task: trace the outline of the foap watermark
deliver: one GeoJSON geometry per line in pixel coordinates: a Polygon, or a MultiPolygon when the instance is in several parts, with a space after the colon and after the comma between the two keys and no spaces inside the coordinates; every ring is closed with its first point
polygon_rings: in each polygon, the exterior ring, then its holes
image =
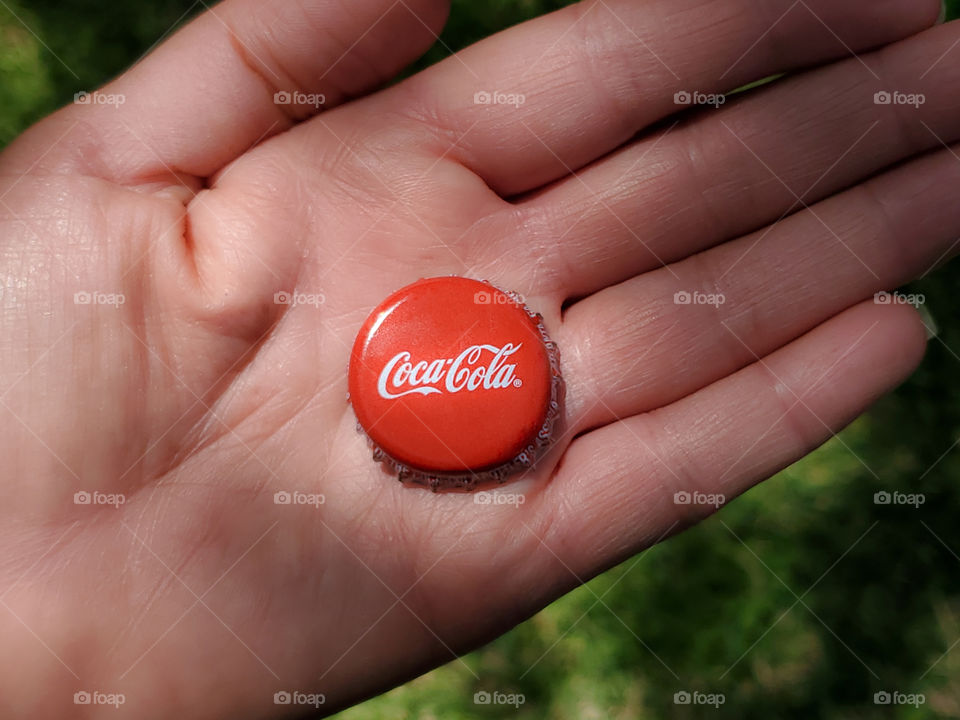
{"type": "Polygon", "coordinates": [[[118,108],[126,102],[126,97],[122,94],[116,94],[102,93],[98,91],[91,92],[81,91],[74,95],[74,104],[81,105],[100,105],[111,106],[118,108]]]}
{"type": "Polygon", "coordinates": [[[516,708],[525,703],[525,696],[521,693],[506,693],[499,691],[479,691],[474,694],[473,699],[475,705],[509,705],[516,708]]]}
{"type": "Polygon", "coordinates": [[[279,505],[310,505],[316,508],[325,503],[325,495],[316,493],[306,493],[299,491],[277,491],[274,495],[274,504],[279,505]]]}
{"type": "Polygon", "coordinates": [[[518,508],[525,503],[525,495],[518,493],[494,492],[481,491],[473,494],[474,503],[480,505],[512,505],[518,508]]]}
{"type": "Polygon", "coordinates": [[[926,95],[918,93],[906,93],[898,91],[880,91],[874,94],[874,103],[877,105],[904,105],[918,108],[926,103],[926,95]]]}
{"type": "Polygon", "coordinates": [[[674,98],[674,103],[679,106],[710,106],[717,108],[725,104],[727,97],[723,94],[709,93],[705,93],[698,91],[689,91],[683,90],[675,93],[674,98]]]}
{"type": "Polygon", "coordinates": [[[526,98],[524,94],[516,93],[508,93],[497,90],[492,92],[480,90],[474,94],[474,105],[509,105],[518,108],[526,102],[526,98]]]}
{"type": "Polygon", "coordinates": [[[279,691],[273,694],[274,704],[279,705],[286,705],[309,706],[318,708],[325,703],[325,695],[321,693],[307,693],[295,690],[293,691],[279,691]]]}
{"type": "Polygon", "coordinates": [[[709,305],[715,307],[725,304],[726,298],[724,294],[720,293],[705,293],[697,291],[677,291],[674,295],[674,304],[679,305],[709,305]]]}
{"type": "Polygon", "coordinates": [[[74,694],[73,699],[74,705],[111,705],[116,708],[126,703],[126,699],[124,693],[108,693],[96,691],[79,691],[74,694]]]}
{"type": "Polygon", "coordinates": [[[911,506],[917,509],[925,503],[925,495],[921,493],[905,493],[898,491],[879,491],[874,494],[873,499],[874,504],[879,505],[884,505],[911,506]]]}
{"type": "Polygon", "coordinates": [[[880,305],[910,305],[916,308],[925,304],[926,299],[924,294],[906,294],[898,292],[889,293],[891,292],[882,291],[874,294],[874,303],[880,305]]]}
{"type": "Polygon", "coordinates": [[[677,505],[704,505],[718,508],[725,503],[725,497],[723,494],[715,493],[710,494],[697,491],[678,491],[674,493],[673,501],[677,505]]]}
{"type": "Polygon", "coordinates": [[[875,693],[873,699],[875,705],[910,705],[917,708],[926,702],[925,694],[919,693],[905,693],[896,691],[880,691],[875,693]]]}
{"type": "Polygon", "coordinates": [[[696,705],[711,706],[718,708],[725,703],[725,695],[721,693],[705,693],[698,691],[692,691],[682,690],[674,693],[673,699],[674,705],[696,705]]]}
{"type": "Polygon", "coordinates": [[[525,304],[525,297],[515,292],[508,293],[482,290],[474,293],[474,303],[478,305],[490,305],[525,304]]]}
{"type": "Polygon", "coordinates": [[[120,493],[106,493],[98,491],[79,491],[74,494],[73,501],[75,505],[109,505],[117,508],[121,505],[125,504],[126,499],[124,494],[120,493]]]}
{"type": "Polygon", "coordinates": [[[121,293],[109,293],[98,291],[79,291],[74,294],[74,305],[90,305],[120,307],[126,303],[125,295],[121,293]]]}
{"type": "Polygon", "coordinates": [[[277,105],[284,105],[307,106],[317,109],[324,105],[326,100],[325,95],[317,93],[310,94],[297,91],[292,92],[288,91],[280,91],[275,93],[273,102],[277,105]]]}
{"type": "Polygon", "coordinates": [[[285,305],[293,307],[302,306],[310,306],[318,308],[325,303],[325,296],[321,293],[306,293],[291,291],[279,291],[274,294],[274,303],[278,305],[285,305]]]}

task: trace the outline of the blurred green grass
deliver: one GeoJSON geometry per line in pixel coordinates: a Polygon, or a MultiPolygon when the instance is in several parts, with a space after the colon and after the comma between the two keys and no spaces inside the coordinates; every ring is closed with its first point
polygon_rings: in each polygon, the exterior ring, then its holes
{"type": "MultiPolygon", "coordinates": [[[[940,330],[919,373],[823,449],[754,490],[703,524],[602,575],[477,652],[458,661],[339,715],[344,720],[516,717],[567,720],[700,717],[750,719],[960,718],[960,647],[938,660],[960,637],[960,540],[956,534],[960,461],[953,445],[960,436],[960,323],[956,311],[960,272],[949,267],[910,288],[923,293],[940,330]],[[926,493],[921,509],[874,505],[873,494],[882,489],[926,493]],[[924,692],[928,702],[918,708],[874,706],[874,691],[924,692]],[[527,701],[517,709],[473,704],[473,694],[481,690],[523,693],[527,701]],[[726,702],[718,708],[673,704],[675,691],[723,692],[726,702]]],[[[139,57],[179,21],[202,6],[183,0],[161,0],[108,6],[100,0],[6,0],[0,10],[0,146],[7,143],[32,122],[71,100],[74,92],[99,86],[139,57]]],[[[454,0],[450,24],[420,67],[497,30],[567,3],[557,0],[454,0]]],[[[952,17],[960,12],[960,0],[950,1],[952,17]]]]}

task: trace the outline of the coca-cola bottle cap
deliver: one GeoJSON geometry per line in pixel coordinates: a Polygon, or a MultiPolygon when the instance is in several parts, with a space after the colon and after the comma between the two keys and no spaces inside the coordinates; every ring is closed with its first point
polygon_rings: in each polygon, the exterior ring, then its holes
{"type": "Polygon", "coordinates": [[[459,277],[442,277],[421,280],[394,293],[373,310],[358,333],[351,355],[349,371],[349,397],[360,427],[372,444],[374,457],[398,474],[401,480],[427,485],[434,489],[474,486],[491,480],[502,480],[513,473],[532,466],[552,440],[562,395],[558,350],[547,335],[540,316],[528,310],[520,296],[502,291],[485,282],[459,277]]]}

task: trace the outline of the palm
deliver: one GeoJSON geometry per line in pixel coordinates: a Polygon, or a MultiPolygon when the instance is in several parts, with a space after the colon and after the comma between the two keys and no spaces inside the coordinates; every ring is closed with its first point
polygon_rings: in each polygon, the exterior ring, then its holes
{"type": "MultiPolygon", "coordinates": [[[[5,492],[4,533],[30,549],[3,593],[18,663],[27,668],[55,668],[64,689],[35,702],[51,711],[63,707],[68,689],[100,685],[140,699],[173,687],[159,716],[187,708],[197,717],[267,712],[278,688],[326,693],[330,709],[401,680],[504,629],[569,587],[707,512],[708,507],[675,505],[673,492],[701,490],[733,496],[818,444],[913,367],[922,351],[922,327],[908,309],[857,303],[924,270],[945,253],[959,220],[944,202],[909,253],[895,240],[878,249],[869,227],[843,232],[846,255],[830,227],[874,211],[854,190],[750,237],[796,205],[768,173],[808,186],[807,147],[783,150],[770,168],[742,163],[731,172],[751,202],[717,203],[723,184],[700,186],[730,162],[690,168],[677,161],[697,136],[746,154],[728,132],[817,85],[797,81],[679,130],[622,145],[654,115],[583,127],[524,114],[514,136],[509,112],[454,103],[455,130],[431,128],[423,109],[432,86],[473,88],[452,60],[411,81],[276,134],[288,122],[269,115],[211,148],[205,122],[226,132],[233,119],[211,105],[211,119],[172,118],[205,132],[194,145],[172,144],[134,116],[99,116],[151,150],[131,169],[124,154],[106,158],[107,171],[79,168],[76,156],[43,153],[79,111],[41,125],[4,156],[5,245],[16,248],[29,281],[15,287],[3,374],[8,422],[1,442],[13,466],[5,492]],[[484,278],[523,294],[560,345],[567,388],[565,428],[555,452],[508,489],[525,496],[523,505],[476,505],[471,495],[431,493],[401,486],[373,463],[346,400],[346,366],[355,333],[373,305],[416,278],[450,274],[484,278]],[[721,289],[729,298],[722,307],[674,305],[674,292],[721,289]],[[78,490],[125,496],[120,508],[74,506],[78,490]],[[320,505],[274,503],[277,491],[323,495],[320,505]],[[125,296],[122,306],[75,303],[77,292],[125,296]],[[244,688],[243,697],[216,691],[225,678],[244,688]],[[816,244],[806,256],[795,255],[797,236],[816,244]],[[276,293],[293,293],[303,304],[278,304],[276,293]],[[239,156],[237,147],[276,135],[239,156]],[[877,264],[866,269],[856,258],[871,253],[877,264]]],[[[890,173],[869,186],[897,225],[910,226],[922,208],[891,207],[890,197],[947,184],[958,171],[945,154],[890,173]]],[[[829,166],[851,143],[839,138],[811,172],[836,171],[805,202],[828,196],[923,147],[887,147],[888,158],[854,150],[852,167],[829,166]]],[[[957,33],[945,28],[899,53],[938,57],[957,33]]],[[[931,102],[925,121],[946,135],[949,103],[931,102]]],[[[834,56],[832,49],[799,50],[786,66],[834,56]]],[[[898,36],[883,27],[851,43],[866,47],[898,36]]],[[[157,79],[141,73],[117,82],[127,94],[157,79]]],[[[840,111],[823,122],[819,142],[847,121],[840,111]]],[[[780,69],[745,63],[743,82],[780,69]]],[[[873,107],[847,135],[856,140],[879,110],[873,107]]],[[[931,19],[915,10],[904,12],[918,29],[931,19]]],[[[855,78],[857,65],[819,71],[855,78]]],[[[487,68],[482,44],[466,61],[487,68]]]]}
{"type": "MultiPolygon", "coordinates": [[[[45,473],[53,488],[30,487],[42,509],[67,522],[87,519],[94,508],[64,510],[64,499],[75,491],[125,496],[120,510],[99,511],[100,532],[89,558],[143,558],[121,593],[81,585],[70,590],[75,603],[111,608],[97,627],[101,641],[122,646],[106,674],[141,688],[179,664],[184,677],[196,676],[203,665],[185,665],[175,640],[180,634],[226,652],[216,663],[240,674],[254,671],[268,700],[274,686],[323,690],[325,677],[353,676],[364,653],[390,644],[406,655],[413,646],[435,661],[450,656],[447,642],[463,646],[475,634],[444,631],[480,614],[510,611],[512,590],[504,587],[499,609],[489,588],[508,569],[513,575],[536,541],[532,536],[504,552],[503,541],[536,519],[534,507],[476,506],[470,496],[442,496],[404,488],[374,464],[346,400],[345,369],[356,328],[372,306],[407,280],[443,274],[476,275],[439,236],[466,236],[475,218],[459,209],[491,201],[474,183],[440,185],[427,177],[420,191],[433,202],[406,202],[354,157],[352,170],[369,177],[373,190],[360,202],[345,204],[332,191],[339,176],[305,187],[268,173],[284,159],[269,144],[232,167],[226,189],[198,197],[196,215],[216,218],[216,227],[195,229],[191,240],[198,250],[236,245],[259,257],[242,268],[223,269],[220,254],[205,286],[184,270],[182,256],[167,257],[181,236],[177,197],[142,198],[124,188],[81,180],[58,182],[53,193],[83,198],[68,210],[84,218],[84,235],[52,234],[43,245],[52,265],[70,268],[78,283],[66,282],[50,301],[67,312],[38,346],[57,346],[15,386],[7,402],[23,423],[9,435],[8,452],[30,441],[31,429],[52,411],[31,401],[44,393],[52,373],[68,372],[57,406],[84,412],[62,435],[44,433],[49,452],[25,459],[16,475],[32,477],[53,459],[74,483],[63,484],[63,473],[45,473]],[[306,643],[328,648],[315,666],[288,657],[291,627],[306,643]],[[130,629],[143,601],[160,587],[170,587],[149,600],[159,618],[130,629]],[[86,245],[130,248],[114,263],[103,263],[86,245]],[[136,213],[140,232],[109,231],[112,219],[136,213]],[[300,493],[305,505],[275,504],[276,492],[300,493]],[[87,210],[100,204],[113,209],[106,225],[87,210]],[[289,207],[289,198],[310,197],[309,207],[289,207]],[[265,212],[249,212],[254,196],[264,202],[265,212]],[[197,606],[170,630],[170,620],[197,606]],[[264,607],[251,608],[251,596],[262,597],[264,607]],[[309,505],[310,494],[323,498],[323,505],[309,505]],[[302,242],[278,242],[286,232],[302,242]],[[151,647],[169,629],[168,642],[151,647]],[[62,250],[80,239],[81,250],[62,250]]],[[[6,202],[19,218],[55,202],[51,190],[29,179],[16,182],[6,202]]],[[[37,306],[23,316],[15,333],[24,342],[48,310],[37,306]]],[[[529,293],[527,268],[510,268],[510,285],[529,293]]],[[[549,472],[545,469],[525,481],[530,498],[549,472]]],[[[555,321],[559,310],[531,295],[529,300],[555,321]]],[[[78,578],[95,573],[95,566],[81,560],[72,567],[78,578]]],[[[416,164],[416,158],[398,157],[396,172],[416,164]]]]}

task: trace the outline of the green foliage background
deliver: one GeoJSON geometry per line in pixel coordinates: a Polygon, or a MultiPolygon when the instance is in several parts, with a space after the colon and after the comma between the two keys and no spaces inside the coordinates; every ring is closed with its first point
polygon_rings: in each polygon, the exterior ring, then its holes
{"type": "MultiPolygon", "coordinates": [[[[340,714],[346,720],[513,717],[565,720],[648,718],[787,719],[960,718],[960,619],[960,538],[957,527],[960,420],[960,323],[956,310],[957,269],[948,267],[910,289],[926,294],[928,308],[940,329],[919,372],[893,395],[818,452],[754,490],[703,524],[596,578],[490,645],[392,692],[340,714]],[[882,489],[926,493],[921,509],[874,505],[873,494],[882,489]],[[874,691],[923,692],[927,702],[918,708],[875,706],[874,691]],[[527,702],[517,709],[473,704],[477,690],[524,693],[527,702]],[[717,709],[673,704],[678,690],[725,694],[725,703],[717,709]]],[[[97,87],[141,56],[175,26],[204,7],[188,0],[155,0],[108,4],[100,0],[3,0],[0,11],[0,147],[31,123],[70,100],[75,91],[97,87]]],[[[497,30],[567,3],[560,0],[454,0],[451,19],[442,40],[419,65],[425,65],[497,30]]],[[[957,17],[960,0],[952,1],[950,11],[957,17]]]]}

